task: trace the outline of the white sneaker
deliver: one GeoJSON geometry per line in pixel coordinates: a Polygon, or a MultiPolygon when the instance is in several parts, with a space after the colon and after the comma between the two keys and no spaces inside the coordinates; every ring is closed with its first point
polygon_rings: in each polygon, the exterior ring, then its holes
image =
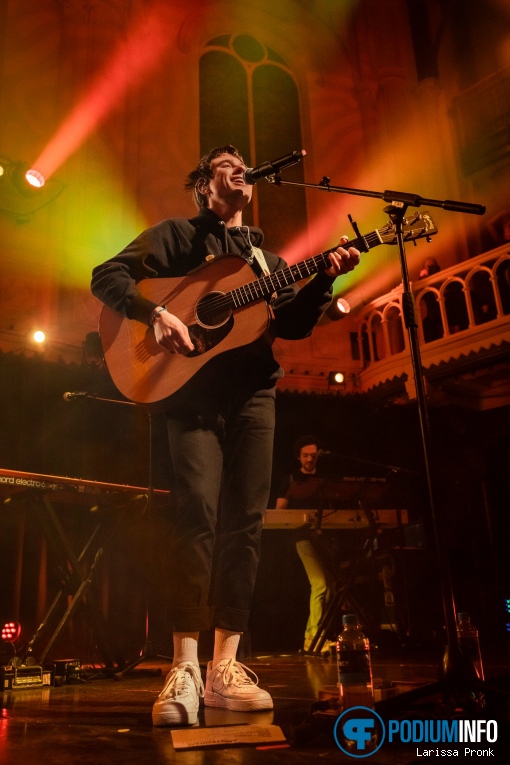
{"type": "Polygon", "coordinates": [[[204,697],[205,705],[211,707],[223,707],[233,711],[253,711],[273,708],[273,702],[269,693],[258,687],[258,679],[255,673],[247,667],[233,659],[221,660],[213,669],[212,662],[208,663],[206,678],[206,687],[204,697]],[[253,676],[254,680],[249,677],[246,670],[253,676]]]}
{"type": "Polygon", "coordinates": [[[153,726],[191,725],[196,724],[200,697],[203,697],[204,689],[199,667],[192,662],[187,661],[179,664],[168,673],[164,687],[153,706],[152,715],[153,726]]]}

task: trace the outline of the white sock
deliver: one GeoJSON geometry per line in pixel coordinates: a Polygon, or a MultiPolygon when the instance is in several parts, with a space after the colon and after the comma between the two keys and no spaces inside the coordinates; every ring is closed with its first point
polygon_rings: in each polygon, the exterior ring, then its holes
{"type": "Polygon", "coordinates": [[[190,661],[199,667],[198,652],[198,643],[199,633],[183,632],[174,632],[173,637],[174,653],[172,666],[174,667],[183,662],[190,661]]]}
{"type": "Polygon", "coordinates": [[[217,628],[215,629],[214,650],[212,663],[212,667],[214,667],[221,661],[227,659],[235,659],[239,645],[240,639],[242,633],[238,632],[234,632],[217,628]]]}

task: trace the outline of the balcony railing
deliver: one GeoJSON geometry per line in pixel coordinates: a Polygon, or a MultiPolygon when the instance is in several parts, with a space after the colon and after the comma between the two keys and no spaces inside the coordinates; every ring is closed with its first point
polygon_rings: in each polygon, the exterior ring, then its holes
{"type": "MultiPolygon", "coordinates": [[[[424,369],[475,352],[510,342],[510,245],[506,245],[438,272],[413,284],[412,291],[415,302],[419,341],[424,369]]],[[[402,287],[378,298],[365,307],[358,323],[358,339],[362,369],[360,373],[361,389],[366,391],[388,380],[405,374],[410,381],[409,394],[413,394],[408,333],[404,325],[402,306],[402,287]]]]}

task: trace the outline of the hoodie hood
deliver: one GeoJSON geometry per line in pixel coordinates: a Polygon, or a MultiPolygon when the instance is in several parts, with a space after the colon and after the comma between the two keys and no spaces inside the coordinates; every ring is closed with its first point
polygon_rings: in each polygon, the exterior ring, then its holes
{"type": "Polygon", "coordinates": [[[223,252],[228,253],[238,254],[246,258],[250,256],[251,247],[261,247],[264,239],[263,231],[260,228],[252,226],[241,226],[227,227],[223,221],[211,210],[205,208],[200,211],[199,215],[189,221],[196,227],[204,227],[220,241],[223,252]]]}

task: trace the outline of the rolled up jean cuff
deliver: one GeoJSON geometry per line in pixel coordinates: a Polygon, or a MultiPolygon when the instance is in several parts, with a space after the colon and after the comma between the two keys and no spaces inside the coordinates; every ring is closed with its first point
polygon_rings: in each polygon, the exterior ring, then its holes
{"type": "Polygon", "coordinates": [[[228,607],[221,607],[223,608],[216,609],[213,614],[213,626],[216,628],[223,629],[235,632],[245,632],[248,628],[248,623],[250,612],[247,610],[241,610],[228,607]]]}
{"type": "Polygon", "coordinates": [[[189,608],[170,608],[168,613],[169,619],[169,625],[172,632],[199,632],[208,630],[211,626],[211,615],[209,607],[198,606],[189,608]]]}

